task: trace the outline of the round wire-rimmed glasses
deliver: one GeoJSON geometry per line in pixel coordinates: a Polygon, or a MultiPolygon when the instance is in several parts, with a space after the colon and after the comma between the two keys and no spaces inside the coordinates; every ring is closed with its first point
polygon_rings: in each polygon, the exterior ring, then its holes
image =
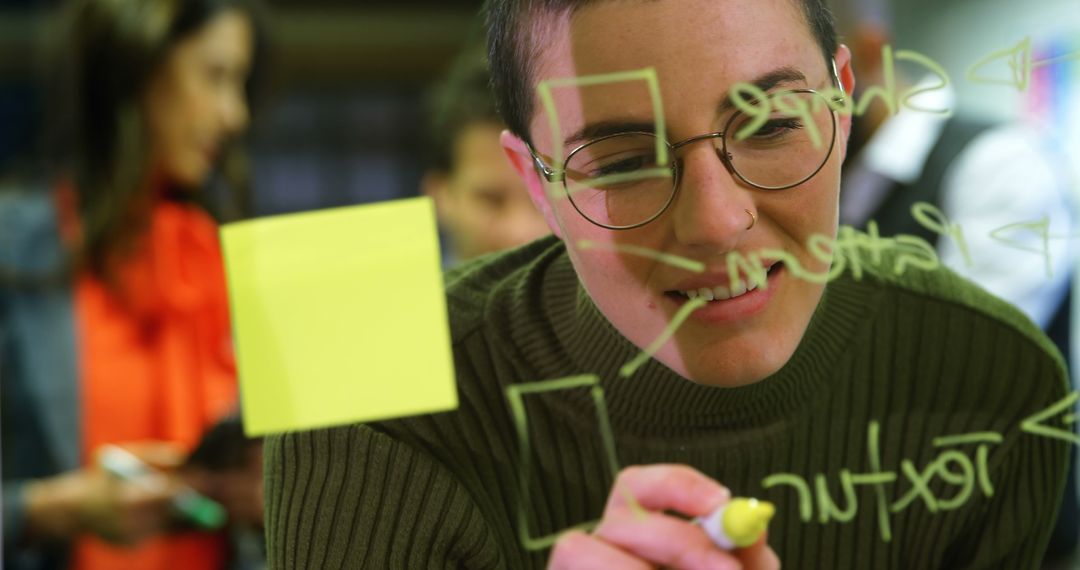
{"type": "Polygon", "coordinates": [[[650,132],[623,132],[596,138],[576,147],[568,153],[561,171],[554,170],[528,145],[536,167],[548,182],[561,182],[569,200],[579,214],[595,225],[614,230],[632,229],[643,226],[661,216],[674,200],[678,190],[681,167],[675,153],[685,146],[704,140],[711,140],[721,161],[732,175],[749,186],[764,190],[782,190],[799,186],[817,175],[828,161],[834,149],[837,123],[834,107],[838,101],[809,88],[783,91],[770,96],[771,114],[755,116],[736,110],[725,124],[724,130],[700,135],[671,143],[650,132]],[[664,144],[667,149],[667,158],[660,156],[664,144]]]}

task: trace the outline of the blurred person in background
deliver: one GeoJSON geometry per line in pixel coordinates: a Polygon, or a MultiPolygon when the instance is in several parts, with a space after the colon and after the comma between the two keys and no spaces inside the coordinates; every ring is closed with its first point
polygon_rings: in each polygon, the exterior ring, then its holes
{"type": "MultiPolygon", "coordinates": [[[[1052,277],[1048,278],[1042,251],[1042,239],[1037,232],[1014,231],[1003,235],[1001,241],[989,237],[993,231],[1011,224],[1048,219],[1052,235],[1069,235],[1072,230],[1066,165],[1047,150],[1047,141],[1035,126],[1019,122],[998,124],[956,112],[955,95],[949,86],[939,87],[939,77],[906,77],[898,64],[893,71],[897,92],[903,93],[912,88],[926,91],[910,101],[923,109],[949,111],[952,115],[919,111],[901,106],[894,115],[877,99],[853,120],[853,130],[840,205],[841,223],[861,227],[871,220],[877,222],[881,235],[913,234],[936,245],[943,264],[1018,307],[1046,331],[1063,309],[1072,265],[1067,240],[1051,240],[1052,277]],[[911,215],[911,206],[920,201],[936,205],[954,223],[962,227],[971,262],[954,242],[920,225],[911,215]]],[[[838,18],[862,79],[854,97],[861,103],[869,87],[889,85],[882,48],[892,44],[888,7],[883,0],[844,3],[838,18]]]]}
{"type": "Polygon", "coordinates": [[[548,234],[549,230],[542,216],[532,204],[525,186],[516,173],[501,147],[499,138],[504,126],[498,115],[490,89],[486,55],[480,42],[464,50],[455,61],[449,74],[433,91],[431,108],[431,165],[422,182],[423,193],[434,200],[440,222],[449,239],[450,244],[446,266],[484,254],[516,247],[548,234]]]}
{"type": "Polygon", "coordinates": [[[216,165],[241,189],[243,170],[234,142],[248,126],[250,83],[261,49],[260,8],[250,0],[76,0],[66,7],[62,65],[56,69],[70,84],[61,91],[68,100],[51,114],[66,133],[65,163],[48,182],[0,193],[0,365],[2,433],[4,568],[13,569],[75,568],[88,569],[223,568],[229,555],[225,533],[197,532],[174,510],[173,499],[190,487],[222,502],[234,524],[261,525],[261,462],[247,454],[225,463],[214,458],[220,442],[200,445],[211,449],[188,459],[208,428],[236,407],[236,385],[227,300],[216,223],[198,203],[216,165]],[[105,443],[125,446],[160,470],[133,483],[98,468],[96,455],[105,443]],[[246,486],[231,480],[246,473],[246,486]]]}
{"type": "MultiPolygon", "coordinates": [[[[923,109],[951,111],[951,116],[901,108],[894,114],[878,100],[854,118],[849,152],[852,159],[845,164],[840,203],[840,222],[862,228],[873,219],[883,236],[906,234],[920,236],[936,246],[942,264],[1016,306],[1045,331],[1070,365],[1070,280],[1073,269],[1073,256],[1067,239],[1051,239],[1044,245],[1039,231],[1017,229],[992,237],[993,232],[1012,224],[1048,221],[1051,236],[1069,236],[1074,228],[1065,156],[1052,151],[1049,138],[1037,126],[1023,122],[995,123],[956,112],[955,93],[947,86],[940,89],[938,76],[909,77],[897,65],[890,80],[882,49],[891,45],[893,53],[905,47],[893,45],[889,7],[884,0],[844,2],[837,15],[860,79],[855,98],[859,102],[870,86],[883,86],[893,79],[900,94],[912,88],[927,91],[911,101],[923,109]],[[919,201],[937,206],[951,222],[962,228],[966,252],[954,240],[927,229],[913,218],[911,207],[919,201]],[[1046,255],[1052,260],[1048,276],[1046,255]]],[[[1075,552],[1080,534],[1080,515],[1075,476],[1070,476],[1055,530],[1046,554],[1047,560],[1058,560],[1075,552]]],[[[1075,447],[1071,464],[1075,466],[1075,447]]]]}

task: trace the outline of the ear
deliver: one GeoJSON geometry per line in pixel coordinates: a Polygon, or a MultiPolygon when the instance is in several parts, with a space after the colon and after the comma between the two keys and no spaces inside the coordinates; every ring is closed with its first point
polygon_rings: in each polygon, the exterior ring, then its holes
{"type": "Polygon", "coordinates": [[[562,239],[562,231],[555,214],[554,209],[545,189],[545,182],[537,171],[533,161],[532,156],[524,142],[508,130],[503,130],[500,136],[500,142],[509,160],[528,189],[530,197],[537,210],[541,212],[548,226],[555,235],[562,239]]]}
{"type": "MultiPolygon", "coordinates": [[[[843,88],[847,97],[850,98],[854,97],[856,81],[853,66],[851,50],[846,45],[841,44],[838,48],[834,57],[838,75],[843,88]]],[[[841,160],[846,159],[847,148],[847,144],[850,134],[852,122],[852,118],[850,114],[844,113],[839,116],[840,125],[843,138],[840,148],[841,152],[841,160]]]]}
{"type": "Polygon", "coordinates": [[[422,194],[432,199],[434,203],[437,216],[441,224],[448,224],[452,215],[452,206],[449,194],[449,174],[442,171],[431,170],[424,175],[421,181],[421,190],[422,194]]]}

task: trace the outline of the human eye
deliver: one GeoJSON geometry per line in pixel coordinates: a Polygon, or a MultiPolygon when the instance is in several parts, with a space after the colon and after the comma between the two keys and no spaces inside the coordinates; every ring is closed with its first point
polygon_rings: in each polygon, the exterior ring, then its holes
{"type": "Polygon", "coordinates": [[[655,162],[653,153],[637,152],[625,152],[614,155],[599,158],[594,161],[587,173],[590,178],[599,178],[634,172],[647,168],[655,162]]]}
{"type": "Polygon", "coordinates": [[[759,141],[771,141],[780,139],[796,131],[801,130],[804,126],[801,120],[791,117],[771,119],[765,122],[750,138],[759,141]]]}

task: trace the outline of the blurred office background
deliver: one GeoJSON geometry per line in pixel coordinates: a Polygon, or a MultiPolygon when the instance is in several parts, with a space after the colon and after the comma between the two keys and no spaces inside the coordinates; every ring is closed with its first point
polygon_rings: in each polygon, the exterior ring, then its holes
{"type": "MultiPolygon", "coordinates": [[[[264,215],[388,199],[416,194],[424,164],[425,117],[424,98],[430,83],[442,74],[475,29],[479,0],[374,1],[280,0],[267,2],[271,48],[267,91],[254,111],[253,129],[248,136],[253,176],[253,215],[264,215]]],[[[0,179],[36,168],[42,150],[41,135],[47,112],[43,67],[53,19],[61,0],[0,0],[0,179]]]]}
{"type": "MultiPolygon", "coordinates": [[[[381,200],[416,194],[423,168],[424,95],[431,82],[442,74],[474,30],[480,0],[272,0],[268,3],[273,47],[271,90],[256,113],[250,143],[255,190],[252,215],[262,215],[381,200]]],[[[940,62],[950,73],[958,95],[957,112],[983,118],[1037,120],[1054,127],[1080,164],[1080,59],[1066,60],[1057,66],[1035,69],[1031,86],[1024,92],[1005,86],[972,85],[963,79],[969,65],[987,54],[1014,45],[1030,35],[1036,59],[1080,52],[1080,11],[1075,0],[1037,0],[1021,3],[1010,0],[880,0],[871,3],[892,25],[896,48],[917,50],[940,62]]],[[[48,109],[42,96],[42,47],[49,39],[49,21],[60,0],[0,0],[0,179],[33,164],[39,153],[41,126],[48,109]]]]}

